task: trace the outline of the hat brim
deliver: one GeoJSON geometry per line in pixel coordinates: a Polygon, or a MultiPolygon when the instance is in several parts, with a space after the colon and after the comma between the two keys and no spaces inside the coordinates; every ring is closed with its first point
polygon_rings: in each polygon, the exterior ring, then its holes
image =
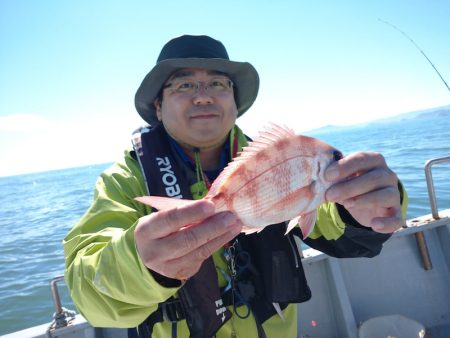
{"type": "Polygon", "coordinates": [[[230,77],[234,84],[236,103],[239,117],[250,108],[257,96],[259,87],[259,77],[255,68],[249,63],[232,61],[224,59],[189,58],[169,59],[159,62],[145,77],[137,91],[135,97],[135,105],[138,112],[143,119],[151,125],[158,124],[154,102],[164,83],[175,70],[183,68],[200,68],[209,70],[213,70],[225,73],[230,77]]]}

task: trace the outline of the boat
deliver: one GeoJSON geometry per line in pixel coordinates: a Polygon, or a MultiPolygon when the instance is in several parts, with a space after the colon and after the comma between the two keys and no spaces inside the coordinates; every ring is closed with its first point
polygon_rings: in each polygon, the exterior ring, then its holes
{"type": "MultiPolygon", "coordinates": [[[[310,248],[303,250],[302,262],[313,297],[308,301],[298,305],[299,338],[350,338],[407,337],[450,338],[450,209],[438,210],[432,175],[432,167],[437,164],[450,162],[450,156],[429,160],[425,166],[425,173],[431,210],[430,214],[408,220],[405,226],[394,233],[386,243],[380,255],[373,258],[357,258],[337,259],[310,248]]],[[[61,303],[58,291],[58,284],[64,281],[64,276],[57,276],[50,282],[55,308],[55,313],[52,322],[4,335],[3,338],[44,338],[48,337],[71,338],[127,338],[127,330],[112,328],[94,328],[79,314],[65,309],[61,303]]]]}

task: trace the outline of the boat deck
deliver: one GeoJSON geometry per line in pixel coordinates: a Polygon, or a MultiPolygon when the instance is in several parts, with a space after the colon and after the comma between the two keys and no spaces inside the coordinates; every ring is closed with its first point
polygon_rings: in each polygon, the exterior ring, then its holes
{"type": "Polygon", "coordinates": [[[407,221],[407,227],[396,232],[385,244],[381,254],[373,258],[336,259],[311,249],[305,250],[303,263],[313,295],[311,300],[298,306],[299,329],[302,337],[358,337],[358,328],[363,322],[375,317],[397,314],[413,319],[425,326],[428,337],[443,338],[450,336],[450,209],[440,213],[441,220],[434,220],[430,215],[407,221]]]}

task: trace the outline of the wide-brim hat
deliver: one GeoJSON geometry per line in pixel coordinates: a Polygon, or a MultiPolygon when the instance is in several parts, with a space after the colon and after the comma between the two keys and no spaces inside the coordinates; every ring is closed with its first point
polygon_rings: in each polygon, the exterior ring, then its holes
{"type": "Polygon", "coordinates": [[[259,86],[259,77],[255,68],[249,62],[243,62],[231,61],[223,44],[219,41],[207,36],[199,36],[183,35],[169,41],[162,49],[156,64],[153,68],[146,76],[139,87],[135,96],[135,105],[138,112],[143,119],[151,125],[158,124],[154,102],[160,92],[165,81],[177,70],[183,68],[200,68],[222,72],[228,75],[233,82],[235,99],[238,112],[238,116],[240,116],[249,109],[257,97],[259,86]]]}

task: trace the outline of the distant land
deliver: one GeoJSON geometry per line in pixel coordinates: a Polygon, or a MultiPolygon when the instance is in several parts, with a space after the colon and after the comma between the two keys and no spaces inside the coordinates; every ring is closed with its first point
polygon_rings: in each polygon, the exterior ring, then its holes
{"type": "Polygon", "coordinates": [[[343,126],[329,125],[325,126],[315,129],[307,131],[306,134],[310,133],[315,135],[338,131],[342,131],[347,129],[351,129],[373,125],[385,124],[394,123],[406,120],[417,119],[426,119],[439,117],[446,118],[450,118],[450,105],[446,106],[439,107],[423,110],[404,113],[387,118],[379,119],[360,124],[351,125],[343,126]]]}

